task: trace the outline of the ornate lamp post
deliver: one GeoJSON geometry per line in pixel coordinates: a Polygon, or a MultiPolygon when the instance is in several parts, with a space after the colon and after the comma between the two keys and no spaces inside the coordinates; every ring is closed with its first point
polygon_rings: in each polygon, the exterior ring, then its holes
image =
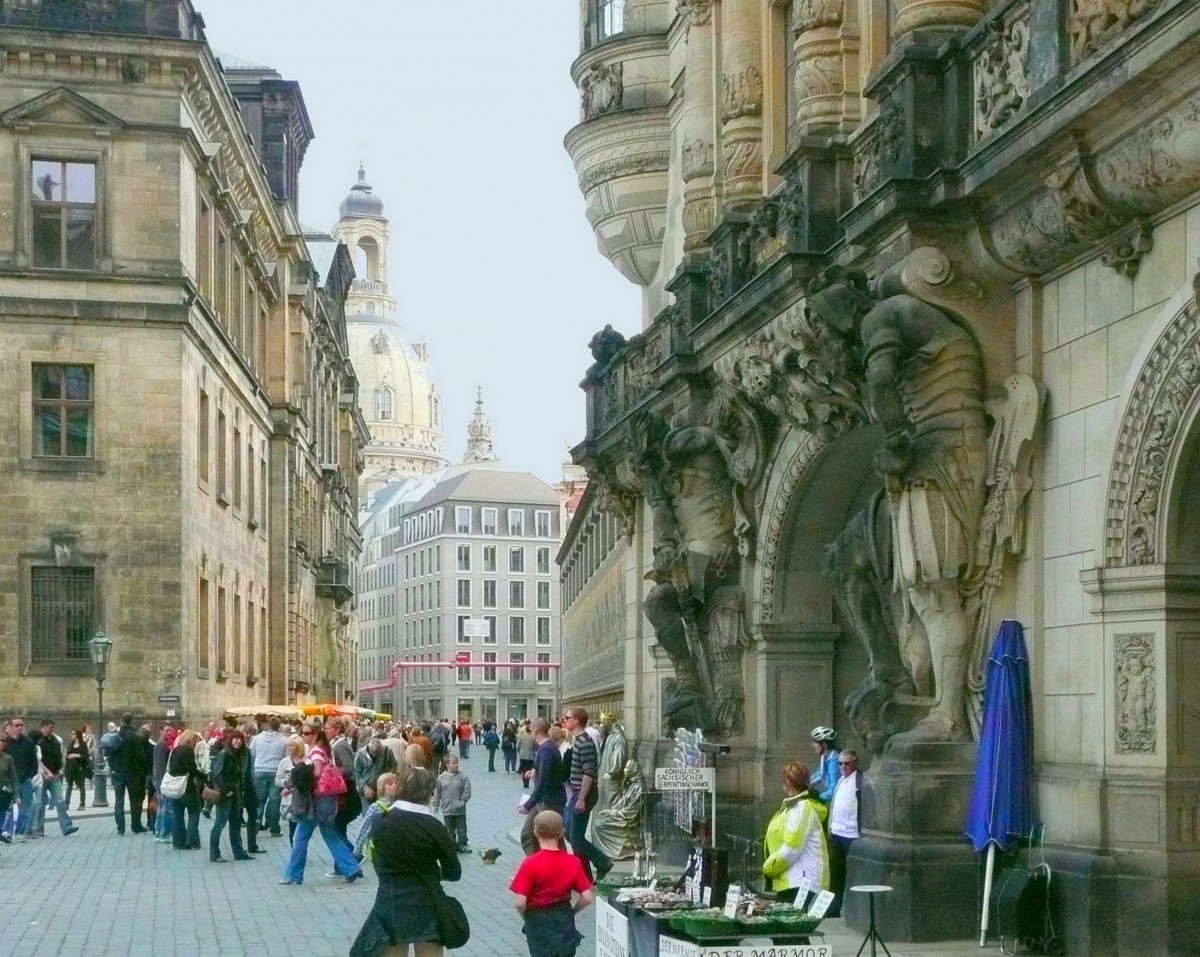
{"type": "Polygon", "coordinates": [[[106,757],[98,745],[104,733],[103,704],[103,687],[106,675],[106,669],[111,657],[113,644],[103,631],[98,631],[95,636],[88,644],[95,671],[95,677],[98,699],[96,733],[97,753],[94,757],[93,807],[107,807],[106,777],[108,772],[106,757]]]}

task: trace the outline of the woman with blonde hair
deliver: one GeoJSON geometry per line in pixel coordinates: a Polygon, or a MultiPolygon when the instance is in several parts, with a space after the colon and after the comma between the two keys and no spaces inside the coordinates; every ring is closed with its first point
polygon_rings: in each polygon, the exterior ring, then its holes
{"type": "Polygon", "coordinates": [[[306,748],[303,738],[298,735],[293,735],[286,741],[284,755],[281,759],[277,768],[274,783],[281,791],[280,806],[280,813],[287,818],[289,834],[289,846],[293,844],[297,818],[292,809],[294,790],[291,772],[294,767],[304,763],[306,748]]]}
{"type": "Polygon", "coordinates": [[[782,786],[785,795],[780,809],[769,822],[764,841],[767,855],[761,871],[781,901],[794,901],[801,879],[809,878],[815,891],[829,889],[829,859],[824,830],[827,808],[809,788],[810,768],[798,762],[790,762],[782,769],[782,786]]]}
{"type": "Polygon", "coordinates": [[[183,795],[173,801],[174,811],[172,818],[172,844],[175,849],[188,850],[200,848],[199,821],[201,802],[201,790],[206,780],[206,774],[198,765],[196,753],[197,746],[202,740],[200,734],[194,730],[189,729],[182,732],[176,739],[167,760],[167,772],[173,776],[187,776],[187,781],[183,795]]]}

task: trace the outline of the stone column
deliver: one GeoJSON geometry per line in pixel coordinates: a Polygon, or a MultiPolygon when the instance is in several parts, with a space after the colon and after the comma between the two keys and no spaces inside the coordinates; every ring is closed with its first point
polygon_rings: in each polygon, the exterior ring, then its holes
{"type": "Polygon", "coordinates": [[[681,0],[679,12],[688,22],[688,28],[684,85],[684,112],[680,127],[681,166],[683,186],[683,200],[684,252],[690,252],[701,246],[705,237],[715,224],[713,188],[715,168],[714,146],[716,133],[713,99],[713,61],[712,0],[681,0]]]}
{"type": "Polygon", "coordinates": [[[761,56],[761,12],[757,0],[725,0],[722,4],[720,115],[722,133],[723,207],[727,211],[749,206],[761,198],[763,162],[762,125],[763,84],[761,56]]]}
{"type": "Polygon", "coordinates": [[[826,134],[854,131],[860,121],[859,48],[860,39],[857,19],[845,0],[796,0],[795,41],[795,75],[788,80],[794,83],[797,99],[797,119],[805,134],[826,134]]]}
{"type": "Polygon", "coordinates": [[[984,0],[896,0],[896,18],[893,35],[898,39],[908,34],[920,31],[959,31],[973,26],[984,13],[984,0]]]}

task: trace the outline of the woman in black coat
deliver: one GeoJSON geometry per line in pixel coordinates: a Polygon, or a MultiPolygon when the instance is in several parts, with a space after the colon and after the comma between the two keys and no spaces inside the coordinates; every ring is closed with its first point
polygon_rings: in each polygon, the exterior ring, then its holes
{"type": "Polygon", "coordinates": [[[90,751],[84,738],[82,728],[76,728],[72,734],[72,739],[65,756],[65,772],[66,790],[64,802],[69,807],[73,790],[77,788],[79,793],[79,809],[83,811],[85,804],[85,783],[91,771],[91,760],[90,751]]]}
{"type": "Polygon", "coordinates": [[[406,776],[398,799],[376,823],[372,835],[373,857],[379,880],[379,887],[375,903],[350,952],[350,957],[381,957],[385,954],[404,953],[409,943],[413,944],[414,957],[440,957],[443,951],[443,937],[438,922],[436,900],[442,893],[439,882],[460,880],[461,870],[457,850],[448,830],[428,807],[437,783],[431,771],[414,768],[406,776]]]}
{"type": "Polygon", "coordinates": [[[209,837],[210,862],[219,863],[227,860],[220,855],[220,836],[227,824],[234,861],[252,859],[242,845],[242,823],[245,806],[245,783],[247,775],[246,765],[249,755],[245,745],[245,736],[241,730],[235,729],[226,735],[224,748],[214,757],[210,773],[210,787],[219,792],[220,797],[215,807],[213,824],[209,837]]]}
{"type": "Polygon", "coordinates": [[[186,730],[179,735],[168,757],[167,772],[174,776],[187,776],[188,781],[183,796],[173,801],[174,812],[172,816],[172,844],[175,849],[188,850],[200,848],[199,821],[201,802],[201,790],[205,782],[205,776],[197,764],[195,750],[201,739],[199,733],[193,730],[186,730]]]}

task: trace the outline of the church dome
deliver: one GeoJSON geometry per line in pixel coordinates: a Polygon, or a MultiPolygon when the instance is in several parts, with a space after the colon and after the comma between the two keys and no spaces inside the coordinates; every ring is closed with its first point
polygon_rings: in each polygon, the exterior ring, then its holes
{"type": "Polygon", "coordinates": [[[373,193],[373,189],[366,181],[364,167],[360,165],[358,173],[358,182],[352,187],[350,192],[338,208],[341,219],[366,217],[373,218],[383,218],[383,204],[381,199],[373,193]]]}

